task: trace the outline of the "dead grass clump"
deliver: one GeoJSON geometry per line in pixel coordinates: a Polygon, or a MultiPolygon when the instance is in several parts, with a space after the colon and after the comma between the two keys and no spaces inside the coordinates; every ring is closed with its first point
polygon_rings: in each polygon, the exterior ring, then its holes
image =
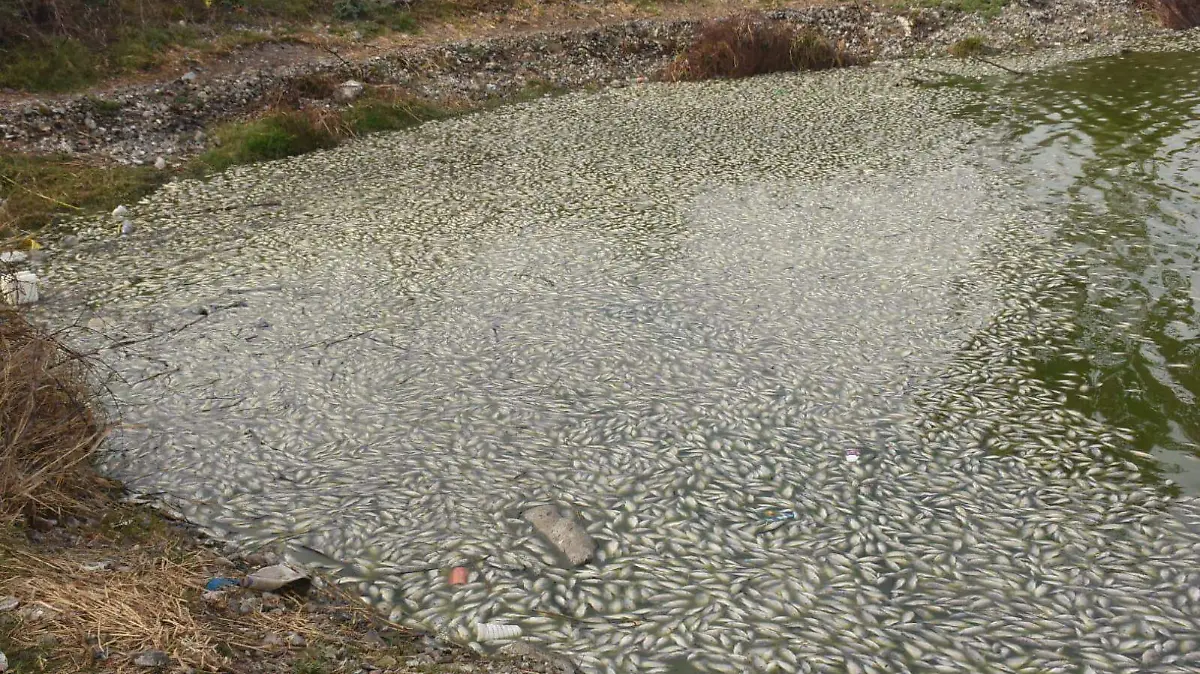
{"type": "Polygon", "coordinates": [[[983,38],[979,36],[969,36],[952,43],[948,48],[948,53],[952,56],[958,58],[968,58],[972,56],[977,56],[987,53],[988,47],[983,38]]]}
{"type": "Polygon", "coordinates": [[[11,596],[19,602],[17,610],[0,613],[0,641],[17,672],[147,671],[133,663],[140,652],[162,650],[172,659],[173,671],[188,667],[207,672],[256,672],[289,671],[307,657],[301,644],[264,642],[264,635],[298,635],[307,646],[323,650],[361,644],[364,632],[373,628],[381,632],[391,626],[362,601],[330,583],[306,596],[270,595],[239,587],[204,596],[204,584],[213,577],[240,577],[250,569],[218,555],[157,515],[133,506],[110,504],[103,523],[71,531],[48,532],[48,539],[87,538],[86,545],[34,544],[13,529],[0,531],[0,596],[11,596]]]}
{"type": "Polygon", "coordinates": [[[818,70],[851,65],[856,60],[840,46],[832,43],[813,29],[771,20],[760,14],[749,14],[708,22],[701,27],[692,43],[667,68],[662,77],[672,81],[747,77],[768,73],[803,70],[818,70]]]}
{"type": "Polygon", "coordinates": [[[16,546],[6,551],[8,557],[0,582],[4,593],[18,598],[27,608],[17,614],[21,623],[8,632],[17,650],[34,649],[45,643],[48,635],[56,646],[53,659],[60,670],[81,670],[98,656],[132,659],[131,655],[149,649],[163,650],[179,661],[210,671],[217,668],[222,659],[216,652],[215,634],[195,616],[193,601],[205,581],[209,555],[194,551],[174,561],[163,554],[146,555],[142,560],[123,560],[120,570],[87,567],[98,562],[72,554],[37,555],[25,546],[16,546]]]}
{"type": "Polygon", "coordinates": [[[1187,29],[1200,26],[1200,0],[1153,0],[1153,8],[1163,26],[1172,29],[1187,29]]]}
{"type": "Polygon", "coordinates": [[[333,97],[339,84],[331,74],[319,73],[308,73],[292,79],[286,83],[279,97],[281,102],[285,102],[297,107],[303,99],[314,100],[325,100],[333,97]]]}
{"type": "Polygon", "coordinates": [[[77,506],[101,481],[92,471],[88,460],[105,432],[105,422],[92,404],[92,393],[88,381],[88,365],[84,360],[57,341],[54,336],[32,325],[14,308],[0,305],[0,524],[18,514],[39,511],[59,512],[77,506]]]}

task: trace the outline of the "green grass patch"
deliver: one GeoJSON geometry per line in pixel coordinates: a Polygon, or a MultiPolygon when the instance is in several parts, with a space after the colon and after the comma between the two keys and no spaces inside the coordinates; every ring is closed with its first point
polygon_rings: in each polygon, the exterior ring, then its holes
{"type": "Polygon", "coordinates": [[[90,105],[93,112],[100,114],[113,114],[119,112],[123,107],[123,103],[91,95],[85,97],[86,101],[90,105]]]}
{"type": "Polygon", "coordinates": [[[162,64],[165,56],[172,48],[192,47],[198,44],[203,36],[199,29],[188,25],[181,26],[176,24],[163,27],[153,27],[135,30],[129,29],[121,31],[119,39],[109,47],[104,60],[119,71],[126,72],[140,70],[149,70],[162,64]]]}
{"type": "MultiPolygon", "coordinates": [[[[62,0],[11,6],[0,0],[0,87],[32,92],[57,92],[75,90],[127,73],[152,70],[177,60],[181,49],[214,56],[261,42],[283,39],[318,22],[332,25],[332,31],[343,35],[356,31],[369,38],[387,32],[415,32],[420,22],[416,14],[384,0],[142,0],[135,2],[104,0],[62,0]]],[[[470,8],[474,0],[458,0],[450,5],[470,8]]]]}
{"type": "Polygon", "coordinates": [[[295,112],[279,112],[247,122],[230,123],[217,128],[213,134],[219,144],[206,152],[197,159],[199,166],[208,171],[220,171],[235,165],[280,159],[334,146],[338,143],[338,137],[331,127],[322,123],[316,116],[295,112]]]}
{"type": "Polygon", "coordinates": [[[982,55],[987,52],[988,46],[982,37],[978,36],[969,36],[955,42],[948,47],[948,53],[957,58],[967,58],[971,56],[982,55]]]}
{"type": "Polygon", "coordinates": [[[392,100],[368,99],[360,102],[345,111],[343,118],[347,129],[355,135],[377,132],[400,130],[410,128],[430,120],[444,118],[452,114],[450,111],[424,102],[392,100]]]}
{"type": "Polygon", "coordinates": [[[90,164],[68,156],[31,156],[0,152],[0,197],[3,201],[0,211],[0,239],[23,231],[35,231],[52,223],[56,216],[87,211],[110,209],[120,204],[134,201],[151,192],[168,179],[168,174],[149,167],[101,166],[90,164]]]}
{"type": "Polygon", "coordinates": [[[22,45],[0,50],[0,87],[29,91],[65,91],[89,85],[97,80],[101,73],[102,62],[88,47],[78,40],[70,38],[50,38],[37,45],[22,45]]]}

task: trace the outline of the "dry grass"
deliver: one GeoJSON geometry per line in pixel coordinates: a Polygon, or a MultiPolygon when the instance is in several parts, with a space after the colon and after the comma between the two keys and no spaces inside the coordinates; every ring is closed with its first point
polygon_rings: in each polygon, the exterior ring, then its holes
{"type": "Polygon", "coordinates": [[[89,459],[105,432],[105,420],[92,404],[92,392],[88,383],[88,364],[45,332],[28,323],[20,313],[11,307],[0,305],[0,525],[18,515],[30,516],[36,512],[56,513],[77,508],[82,498],[94,493],[101,481],[92,470],[89,459]]]}
{"type": "Polygon", "coordinates": [[[1172,29],[1187,29],[1200,26],[1200,0],[1152,0],[1153,8],[1163,26],[1172,29]]]}
{"type": "Polygon", "coordinates": [[[969,36],[955,42],[948,47],[948,53],[957,58],[967,58],[984,54],[988,51],[988,46],[983,38],[979,36],[969,36]]]}
{"type": "Polygon", "coordinates": [[[812,29],[769,19],[762,14],[753,13],[708,22],[701,26],[691,44],[672,61],[663,74],[663,78],[672,81],[748,77],[768,73],[803,70],[818,70],[851,65],[857,60],[840,45],[836,45],[812,29]]]}
{"type": "Polygon", "coordinates": [[[202,587],[211,561],[195,551],[174,562],[166,555],[142,556],[141,564],[131,565],[125,560],[121,571],[106,570],[84,571],[81,565],[87,562],[79,555],[41,556],[17,547],[5,551],[8,557],[0,582],[4,594],[15,596],[35,611],[22,613],[12,637],[17,649],[34,649],[47,643],[46,635],[51,635],[58,649],[57,668],[83,670],[95,659],[93,647],[105,653],[130,654],[153,648],[164,650],[178,660],[202,669],[216,669],[223,660],[215,651],[214,635],[197,621],[187,598],[197,596],[196,588],[202,587]]]}
{"type": "Polygon", "coordinates": [[[0,151],[0,234],[0,244],[8,236],[23,232],[35,231],[51,223],[57,215],[85,211],[110,209],[121,203],[129,203],[151,192],[169,178],[170,174],[147,167],[124,166],[84,160],[76,156],[41,156],[0,151]]]}
{"type": "MultiPolygon", "coordinates": [[[[238,576],[246,571],[197,543],[186,530],[143,508],[110,503],[104,521],[72,532],[56,529],[61,540],[73,535],[86,540],[80,546],[34,545],[12,528],[0,532],[0,596],[12,595],[22,602],[16,611],[0,615],[0,646],[28,672],[131,671],[142,669],[132,663],[138,653],[152,648],[166,652],[175,665],[186,665],[205,672],[292,671],[295,662],[312,656],[303,646],[264,645],[264,634],[301,635],[307,647],[343,646],[359,642],[367,628],[386,630],[388,624],[355,598],[329,585],[308,597],[270,596],[246,614],[236,609],[244,599],[266,596],[250,590],[227,590],[208,601],[201,596],[205,581],[216,576],[238,576]],[[107,563],[109,568],[90,570],[98,561],[107,563]]],[[[411,637],[403,634],[397,655],[411,644],[411,637]]]]}

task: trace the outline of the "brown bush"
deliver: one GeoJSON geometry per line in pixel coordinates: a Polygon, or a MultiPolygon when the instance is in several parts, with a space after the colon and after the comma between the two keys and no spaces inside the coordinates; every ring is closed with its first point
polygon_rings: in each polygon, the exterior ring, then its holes
{"type": "Polygon", "coordinates": [[[101,482],[92,470],[89,459],[104,433],[105,424],[93,405],[88,380],[88,366],[82,357],[63,346],[50,334],[33,326],[14,307],[0,305],[0,521],[24,513],[69,509],[101,482]]]}
{"type": "Polygon", "coordinates": [[[844,49],[834,44],[814,30],[779,21],[773,21],[760,14],[751,14],[707,22],[699,29],[693,42],[666,68],[663,77],[668,80],[701,80],[719,78],[739,78],[776,72],[825,69],[849,65],[855,61],[844,49]]]}
{"type": "Polygon", "coordinates": [[[1163,26],[1173,29],[1187,29],[1200,26],[1200,0],[1152,0],[1154,9],[1163,26]]]}

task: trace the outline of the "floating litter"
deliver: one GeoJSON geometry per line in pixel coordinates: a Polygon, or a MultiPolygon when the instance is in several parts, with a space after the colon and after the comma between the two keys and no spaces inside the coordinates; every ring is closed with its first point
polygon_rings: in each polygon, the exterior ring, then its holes
{"type": "Polygon", "coordinates": [[[497,623],[476,623],[476,630],[477,640],[482,643],[515,638],[520,636],[522,631],[520,626],[497,623]]]}
{"type": "Polygon", "coordinates": [[[761,519],[771,522],[775,522],[796,519],[796,514],[793,509],[781,508],[762,508],[756,512],[761,519]]]}
{"type": "Polygon", "coordinates": [[[33,272],[21,271],[14,274],[0,276],[0,293],[7,303],[19,305],[37,302],[39,298],[38,283],[38,277],[33,272]]]}
{"type": "Polygon", "coordinates": [[[855,449],[848,449],[846,452],[846,462],[856,462],[859,460],[860,454],[859,450],[855,449]]]}

